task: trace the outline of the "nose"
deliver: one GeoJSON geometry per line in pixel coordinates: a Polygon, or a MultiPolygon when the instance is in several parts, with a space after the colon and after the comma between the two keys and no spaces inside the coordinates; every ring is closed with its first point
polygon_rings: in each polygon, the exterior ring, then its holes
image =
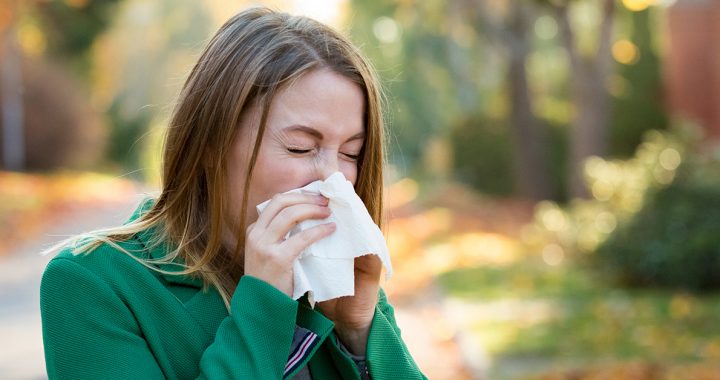
{"type": "Polygon", "coordinates": [[[339,165],[337,152],[326,151],[323,155],[322,153],[316,163],[316,174],[319,180],[323,180],[327,179],[330,175],[340,170],[339,165]]]}

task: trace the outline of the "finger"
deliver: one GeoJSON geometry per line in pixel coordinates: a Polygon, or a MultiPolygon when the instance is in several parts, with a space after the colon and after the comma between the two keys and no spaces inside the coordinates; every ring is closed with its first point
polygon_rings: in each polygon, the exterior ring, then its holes
{"type": "Polygon", "coordinates": [[[275,241],[281,241],[295,225],[303,221],[310,219],[324,219],[330,216],[331,212],[329,208],[330,207],[310,204],[296,204],[282,209],[268,225],[266,228],[268,235],[275,241]]]}
{"type": "Polygon", "coordinates": [[[336,224],[332,222],[330,223],[321,224],[305,230],[291,237],[282,243],[288,250],[295,253],[295,256],[297,256],[308,247],[314,243],[332,234],[336,229],[336,224]]]}
{"type": "Polygon", "coordinates": [[[285,208],[293,205],[305,203],[306,204],[315,204],[324,206],[328,204],[328,199],[320,195],[301,193],[285,193],[274,195],[267,206],[259,216],[256,223],[259,227],[267,227],[279,212],[285,208]]]}

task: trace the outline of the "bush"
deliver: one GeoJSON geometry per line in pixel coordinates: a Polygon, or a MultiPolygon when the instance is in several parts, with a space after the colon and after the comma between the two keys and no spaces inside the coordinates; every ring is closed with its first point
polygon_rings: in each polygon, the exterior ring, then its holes
{"type": "MultiPolygon", "coordinates": [[[[85,169],[94,167],[100,162],[107,139],[107,133],[101,114],[91,106],[86,93],[81,86],[65,69],[41,59],[24,58],[22,70],[23,74],[23,109],[24,147],[25,151],[24,170],[41,171],[54,170],[60,168],[85,169]]],[[[0,120],[0,131],[4,128],[0,120]]],[[[0,156],[3,149],[0,145],[0,156]]]]}
{"type": "Polygon", "coordinates": [[[537,205],[534,223],[528,226],[522,235],[528,249],[544,253],[561,251],[564,256],[574,261],[590,265],[625,286],[665,287],[690,291],[720,290],[720,221],[720,148],[715,155],[697,152],[700,142],[698,133],[687,125],[668,132],[651,131],[646,133],[634,156],[627,160],[606,160],[596,157],[586,161],[586,179],[593,199],[576,199],[564,206],[551,202],[542,202],[537,205]]]}
{"type": "MultiPolygon", "coordinates": [[[[511,126],[504,120],[495,120],[482,116],[474,115],[460,120],[451,127],[450,141],[452,146],[454,179],[472,187],[476,190],[486,194],[501,196],[512,195],[515,189],[513,181],[514,159],[513,155],[514,151],[511,126]]],[[[563,125],[551,124],[544,120],[538,120],[539,123],[547,123],[544,127],[547,133],[547,161],[549,181],[554,198],[563,198],[566,185],[566,174],[564,170],[566,166],[567,142],[566,132],[563,125]]]]}
{"type": "Polygon", "coordinates": [[[694,168],[692,164],[683,169],[688,174],[679,176],[672,184],[651,194],[642,209],[624,224],[618,226],[614,233],[597,249],[597,259],[603,268],[625,285],[668,287],[693,291],[720,289],[720,195],[720,182],[713,180],[714,176],[698,175],[708,168],[694,168]]]}
{"type": "Polygon", "coordinates": [[[640,210],[645,202],[647,194],[664,187],[672,182],[692,137],[649,130],[631,160],[606,160],[599,157],[592,157],[585,162],[585,179],[593,199],[574,199],[565,205],[547,201],[541,202],[536,207],[534,222],[525,229],[524,241],[530,250],[541,251],[560,248],[571,258],[590,259],[597,247],[611,235],[619,225],[623,224],[640,210]]]}
{"type": "Polygon", "coordinates": [[[513,190],[512,176],[513,164],[510,130],[508,125],[504,122],[476,116],[472,116],[459,122],[453,126],[450,138],[453,149],[453,157],[454,171],[456,179],[486,194],[499,195],[510,195],[513,190]]]}

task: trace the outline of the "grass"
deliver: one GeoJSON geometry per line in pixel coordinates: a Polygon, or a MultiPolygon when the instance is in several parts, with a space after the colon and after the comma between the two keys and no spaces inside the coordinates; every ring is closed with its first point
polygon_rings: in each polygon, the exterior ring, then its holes
{"type": "Polygon", "coordinates": [[[552,267],[533,259],[505,266],[464,268],[450,271],[439,276],[438,280],[448,297],[467,306],[470,315],[465,316],[466,329],[479,346],[489,353],[493,363],[489,377],[493,379],[507,379],[526,378],[534,374],[580,367],[605,366],[631,361],[677,365],[720,362],[720,324],[716,321],[720,313],[720,295],[696,295],[660,290],[631,290],[612,287],[595,277],[591,269],[568,265],[552,267]],[[482,305],[474,310],[468,305],[482,305]]]}

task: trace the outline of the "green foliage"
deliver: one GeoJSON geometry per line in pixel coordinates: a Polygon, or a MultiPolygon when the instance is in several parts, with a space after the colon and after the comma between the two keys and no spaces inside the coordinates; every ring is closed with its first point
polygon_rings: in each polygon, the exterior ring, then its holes
{"type": "Polygon", "coordinates": [[[480,117],[475,117],[459,122],[451,132],[451,142],[454,154],[453,161],[455,174],[457,179],[485,193],[500,195],[506,195],[511,193],[513,189],[512,176],[512,170],[511,143],[508,126],[503,122],[480,117]]]}
{"type": "Polygon", "coordinates": [[[212,20],[205,4],[191,0],[166,0],[150,2],[139,0],[125,0],[114,19],[112,26],[103,37],[104,50],[112,49],[114,60],[111,68],[100,62],[95,63],[96,69],[104,75],[114,77],[110,82],[117,83],[117,87],[112,89],[112,100],[106,112],[110,129],[110,140],[105,159],[120,170],[131,173],[146,180],[158,176],[148,165],[146,158],[159,156],[159,144],[154,143],[160,138],[150,138],[149,135],[154,134],[153,127],[161,127],[165,122],[171,107],[170,100],[176,97],[181,88],[183,78],[187,75],[204,44],[200,41],[212,32],[212,20]],[[143,15],[138,21],[138,15],[143,15]]]}
{"type": "MultiPolygon", "coordinates": [[[[148,126],[152,116],[147,108],[142,109],[135,112],[127,112],[122,105],[124,99],[118,98],[112,105],[108,112],[112,126],[106,154],[106,158],[115,164],[119,164],[126,169],[136,169],[140,167],[142,154],[144,146],[142,138],[148,130],[148,126]]],[[[138,172],[136,177],[141,178],[142,173],[138,172]]]]}
{"type": "MultiPolygon", "coordinates": [[[[481,192],[496,195],[511,195],[514,190],[513,177],[514,163],[511,129],[506,120],[494,120],[490,118],[477,115],[462,120],[454,124],[451,129],[450,140],[453,150],[453,167],[455,179],[468,185],[481,192]]],[[[553,192],[558,198],[562,198],[566,181],[564,168],[567,157],[566,141],[567,135],[563,126],[547,124],[546,128],[548,135],[546,140],[549,146],[547,150],[551,181],[553,188],[553,192]]],[[[544,120],[539,120],[540,123],[548,123],[544,120]]]]}
{"type": "Polygon", "coordinates": [[[113,8],[119,0],[91,0],[77,6],[69,5],[74,2],[58,0],[37,2],[37,12],[42,21],[43,28],[48,39],[51,52],[64,57],[73,57],[82,56],[88,51],[96,37],[107,27],[110,22],[113,8]]]}
{"type": "Polygon", "coordinates": [[[690,175],[696,163],[686,163],[677,179],[670,185],[651,194],[643,208],[626,223],[622,224],[597,251],[597,259],[607,271],[626,285],[641,286],[659,286],[698,291],[720,289],[720,226],[720,182],[715,174],[720,167],[720,163],[711,161],[702,164],[714,167],[709,176],[690,175]]]}
{"type": "Polygon", "coordinates": [[[565,207],[553,202],[540,202],[536,208],[535,220],[528,228],[525,240],[531,250],[542,250],[554,244],[577,258],[590,255],[614,230],[642,208],[647,193],[666,186],[672,182],[687,150],[694,138],[688,134],[678,133],[663,133],[656,131],[648,131],[632,159],[624,160],[607,160],[597,157],[590,158],[585,165],[585,177],[593,199],[574,199],[565,207]]]}
{"type": "Polygon", "coordinates": [[[720,168],[720,159],[706,157],[692,152],[698,140],[689,130],[671,132],[649,131],[633,157],[627,160],[606,160],[595,157],[586,162],[586,178],[594,199],[573,201],[565,207],[551,202],[542,202],[537,206],[535,221],[526,232],[526,242],[531,250],[544,251],[549,247],[558,248],[580,262],[591,263],[609,278],[627,286],[655,286],[694,291],[720,289],[720,236],[717,232],[720,228],[720,182],[716,174],[720,168]]]}
{"type": "MultiPolygon", "coordinates": [[[[352,37],[375,64],[389,95],[388,110],[391,141],[394,145],[390,151],[390,160],[406,172],[422,172],[427,142],[436,136],[447,136],[455,120],[468,118],[477,113],[486,113],[487,98],[495,97],[499,85],[495,73],[502,69],[495,58],[490,56],[497,52],[485,48],[485,40],[478,35],[474,25],[464,18],[462,12],[449,12],[447,2],[434,0],[422,2],[410,2],[352,1],[353,12],[351,32],[352,37]],[[484,71],[480,72],[476,62],[483,62],[484,71]],[[458,42],[458,35],[462,36],[463,43],[458,42]],[[394,33],[383,34],[388,28],[394,33]]],[[[511,176],[511,170],[504,175],[511,176]]]]}
{"type": "Polygon", "coordinates": [[[545,142],[549,145],[546,149],[546,153],[548,157],[548,174],[551,178],[552,192],[554,199],[566,199],[567,183],[567,172],[568,148],[568,141],[567,126],[565,125],[548,122],[541,119],[539,122],[544,122],[548,123],[546,130],[548,134],[545,142]]]}
{"type": "MultiPolygon", "coordinates": [[[[508,53],[507,33],[512,29],[506,14],[482,2],[459,6],[434,0],[420,3],[407,2],[353,1],[352,32],[354,38],[375,63],[387,87],[391,102],[387,112],[391,117],[391,161],[405,171],[423,177],[427,142],[438,136],[450,136],[454,153],[454,177],[484,192],[501,195],[513,194],[513,150],[517,149],[512,138],[506,77],[508,53]],[[390,24],[393,38],[384,38],[383,30],[390,24]]],[[[631,156],[648,129],[665,129],[667,122],[661,101],[660,62],[655,50],[657,24],[653,11],[631,12],[618,5],[616,16],[618,34],[638,45],[640,60],[629,65],[619,65],[607,84],[614,95],[609,147],[613,157],[631,156]]],[[[550,182],[556,199],[564,199],[567,163],[566,156],[572,111],[568,63],[556,20],[552,20],[556,32],[544,36],[529,34],[528,71],[531,98],[537,118],[549,124],[548,161],[550,182]]],[[[543,5],[570,6],[572,19],[602,17],[597,3],[585,0],[558,3],[537,0],[535,6],[525,7],[531,31],[536,31],[534,23],[542,17],[547,22],[555,13],[543,5]]],[[[573,24],[579,46],[596,40],[597,24],[578,22],[573,24]]]]}
{"type": "Polygon", "coordinates": [[[652,45],[656,45],[653,39],[657,35],[651,15],[656,9],[650,8],[640,12],[634,12],[626,10],[619,16],[624,16],[625,22],[632,30],[628,39],[638,47],[638,61],[628,65],[620,65],[615,80],[611,82],[612,92],[616,95],[613,99],[613,116],[610,128],[610,153],[617,157],[630,157],[640,142],[643,134],[649,129],[666,129],[668,124],[667,116],[664,109],[660,68],[660,60],[652,45]]]}

